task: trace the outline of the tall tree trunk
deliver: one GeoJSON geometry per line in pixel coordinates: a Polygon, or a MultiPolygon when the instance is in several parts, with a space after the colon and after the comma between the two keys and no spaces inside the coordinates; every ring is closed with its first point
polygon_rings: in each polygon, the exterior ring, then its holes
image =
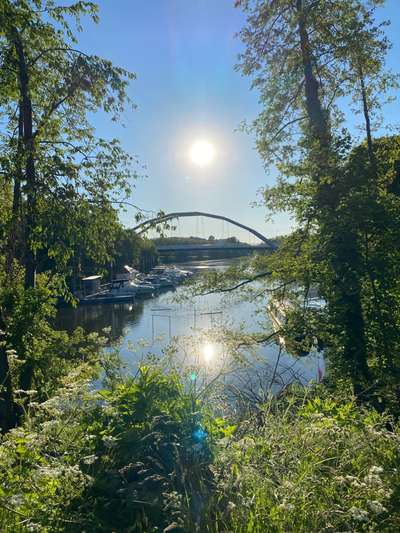
{"type": "Polygon", "coordinates": [[[9,233],[7,241],[6,266],[6,271],[8,276],[12,275],[13,266],[14,260],[16,256],[17,246],[19,242],[19,234],[21,222],[21,185],[23,178],[23,126],[22,103],[20,101],[19,106],[18,135],[16,161],[16,165],[14,177],[13,197],[12,210],[12,214],[9,233]]]}
{"type": "Polygon", "coordinates": [[[29,73],[26,61],[24,47],[17,29],[13,29],[12,36],[18,60],[18,73],[19,85],[21,96],[22,112],[23,134],[23,141],[25,156],[26,207],[25,238],[25,258],[24,262],[25,270],[25,289],[35,287],[36,279],[36,262],[35,253],[32,247],[32,238],[35,227],[36,211],[36,185],[35,162],[35,140],[33,132],[33,123],[32,106],[29,83],[29,73]]]}
{"type": "Polygon", "coordinates": [[[314,74],[311,45],[307,28],[307,12],[302,0],[296,0],[296,7],[298,15],[298,32],[304,73],[306,106],[312,141],[317,143],[316,150],[312,150],[312,156],[316,162],[317,172],[314,178],[318,185],[317,201],[319,205],[319,221],[321,229],[326,232],[327,248],[333,256],[331,263],[335,278],[334,284],[336,294],[335,303],[340,311],[339,315],[345,332],[344,339],[344,356],[350,369],[349,373],[353,383],[354,391],[358,397],[364,389],[365,383],[369,380],[364,323],[361,301],[361,289],[359,283],[354,283],[353,269],[355,265],[349,265],[349,249],[353,260],[357,263],[359,254],[358,249],[357,235],[353,228],[342,227],[337,219],[336,210],[338,206],[338,199],[335,184],[335,169],[331,161],[335,160],[332,148],[332,141],[327,112],[323,108],[319,91],[319,84],[314,74]],[[328,182],[321,183],[321,178],[328,178],[328,182]],[[346,246],[342,245],[341,239],[346,239],[346,246]],[[340,232],[344,234],[338,236],[340,232]]]}
{"type": "Polygon", "coordinates": [[[13,400],[13,392],[8,357],[4,338],[5,326],[4,320],[0,316],[0,431],[5,432],[15,426],[17,421],[17,412],[15,404],[13,400]]]}
{"type": "Polygon", "coordinates": [[[365,82],[365,78],[362,66],[360,62],[358,62],[358,74],[360,83],[362,103],[363,103],[363,111],[365,123],[367,141],[368,153],[369,158],[372,169],[376,171],[376,160],[373,145],[371,126],[370,115],[368,101],[367,92],[365,82]]]}
{"type": "MultiPolygon", "coordinates": [[[[21,108],[23,131],[23,144],[25,159],[25,169],[26,205],[25,227],[24,238],[24,256],[25,278],[24,283],[25,291],[35,287],[36,283],[36,259],[35,252],[33,248],[33,237],[36,224],[36,220],[37,200],[36,202],[37,188],[35,166],[35,137],[33,131],[33,118],[30,85],[29,72],[26,60],[24,45],[17,29],[15,27],[12,31],[12,38],[17,56],[18,68],[18,77],[21,100],[21,108]]],[[[25,389],[30,389],[32,384],[34,367],[31,360],[27,360],[21,370],[21,386],[25,389]]]]}
{"type": "Polygon", "coordinates": [[[319,94],[319,85],[313,71],[311,47],[306,25],[306,20],[303,5],[303,0],[296,0],[296,6],[298,14],[298,26],[302,58],[304,74],[305,86],[306,108],[309,120],[310,127],[312,128],[313,137],[317,140],[321,148],[329,150],[331,142],[331,135],[327,119],[327,115],[322,106],[319,94]]]}

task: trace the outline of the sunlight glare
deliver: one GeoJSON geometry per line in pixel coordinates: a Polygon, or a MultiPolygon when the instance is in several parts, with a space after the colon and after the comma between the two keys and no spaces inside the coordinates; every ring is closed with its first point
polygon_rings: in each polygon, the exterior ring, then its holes
{"type": "Polygon", "coordinates": [[[214,358],[215,354],[215,349],[213,345],[209,343],[208,343],[204,345],[202,350],[205,363],[208,363],[214,358]]]}
{"type": "Polygon", "coordinates": [[[189,153],[191,161],[196,165],[200,167],[204,167],[212,163],[215,157],[215,149],[213,145],[209,142],[205,140],[197,140],[191,147],[189,153]]]}

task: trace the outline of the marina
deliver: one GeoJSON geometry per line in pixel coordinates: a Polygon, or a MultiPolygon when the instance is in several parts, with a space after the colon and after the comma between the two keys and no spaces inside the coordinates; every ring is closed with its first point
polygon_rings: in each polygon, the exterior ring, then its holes
{"type": "Polygon", "coordinates": [[[174,265],[161,265],[154,268],[146,275],[131,267],[126,264],[124,273],[117,274],[115,279],[109,283],[101,284],[101,275],[95,275],[89,276],[82,279],[82,289],[74,294],[80,305],[96,305],[110,303],[118,303],[133,302],[136,298],[147,297],[153,297],[157,292],[165,290],[174,290],[177,286],[186,281],[193,275],[193,271],[181,269],[174,265]]]}

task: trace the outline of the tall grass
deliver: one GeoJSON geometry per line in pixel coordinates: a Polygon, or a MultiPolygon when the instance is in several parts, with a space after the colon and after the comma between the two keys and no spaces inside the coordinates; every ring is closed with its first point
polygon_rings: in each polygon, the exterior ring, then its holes
{"type": "Polygon", "coordinates": [[[281,400],[273,400],[262,407],[261,415],[254,420],[243,421],[234,437],[221,448],[215,463],[219,478],[213,518],[207,529],[211,532],[246,532],[250,533],[283,532],[307,533],[311,532],[400,531],[400,483],[399,470],[400,437],[390,420],[374,411],[358,408],[351,398],[344,400],[334,398],[320,387],[313,391],[296,390],[289,393],[281,400]]]}

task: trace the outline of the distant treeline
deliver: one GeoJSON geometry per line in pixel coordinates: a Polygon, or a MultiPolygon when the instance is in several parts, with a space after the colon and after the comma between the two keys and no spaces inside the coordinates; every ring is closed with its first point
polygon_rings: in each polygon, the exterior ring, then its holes
{"type": "MultiPolygon", "coordinates": [[[[211,235],[207,238],[208,239],[199,237],[192,236],[188,237],[162,237],[151,239],[155,246],[178,245],[210,244],[218,244],[230,242],[238,244],[248,244],[243,242],[242,242],[237,238],[233,236],[229,237],[225,239],[218,239],[211,235]]],[[[279,246],[281,242],[283,237],[279,236],[270,239],[272,243],[273,243],[279,246]]]]}

